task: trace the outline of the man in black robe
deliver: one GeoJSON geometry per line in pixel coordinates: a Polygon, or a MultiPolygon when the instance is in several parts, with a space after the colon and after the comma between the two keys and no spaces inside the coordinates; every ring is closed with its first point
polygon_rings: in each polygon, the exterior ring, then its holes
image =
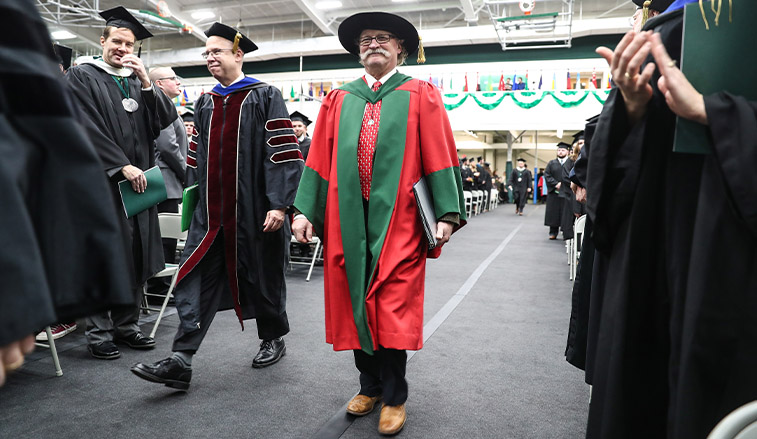
{"type": "Polygon", "coordinates": [[[78,120],[72,97],[62,80],[45,24],[32,2],[22,1],[0,2],[0,12],[6,32],[15,38],[0,42],[0,181],[0,204],[4,212],[0,215],[0,270],[4,278],[0,295],[0,386],[4,380],[5,373],[21,365],[24,356],[33,346],[35,331],[59,321],[70,321],[114,307],[134,305],[131,282],[122,267],[126,263],[116,212],[109,208],[103,209],[100,201],[111,195],[95,150],[78,120]]]}
{"type": "Polygon", "coordinates": [[[471,191],[475,190],[475,181],[476,177],[473,169],[474,165],[473,162],[473,158],[469,159],[463,158],[461,164],[461,173],[463,188],[464,191],[471,191]]]}
{"type": "MultiPolygon", "coordinates": [[[[594,135],[588,172],[587,211],[594,220],[594,239],[598,253],[595,263],[602,262],[602,271],[594,273],[594,285],[601,288],[601,308],[592,373],[593,389],[587,432],[588,438],[677,437],[706,437],[702,430],[695,435],[673,433],[683,424],[670,422],[676,415],[682,402],[675,397],[679,384],[685,310],[690,305],[686,295],[703,156],[672,153],[675,117],[658,85],[659,76],[650,56],[652,33],[659,33],[666,48],[677,60],[681,56],[682,10],[663,13],[648,21],[640,34],[629,32],[614,50],[599,48],[598,53],[607,59],[616,85],[605,104],[594,135]]],[[[651,8],[664,11],[671,1],[652,1],[651,8]]],[[[702,413],[685,418],[684,423],[698,422],[702,413]]]]}
{"type": "MultiPolygon", "coordinates": [[[[555,240],[561,228],[563,232],[563,238],[568,239],[572,238],[572,221],[568,229],[565,219],[566,200],[570,201],[572,193],[569,188],[568,174],[573,164],[571,160],[567,157],[571,146],[561,141],[557,146],[557,157],[549,162],[546,167],[544,173],[544,179],[548,189],[547,200],[547,204],[545,214],[545,225],[549,227],[549,240],[555,240]]],[[[571,213],[573,208],[569,208],[571,213]]]]}
{"type": "Polygon", "coordinates": [[[509,190],[514,196],[514,202],[516,206],[515,213],[518,215],[523,215],[523,209],[533,189],[533,179],[530,170],[526,167],[526,163],[524,159],[518,158],[516,168],[512,170],[510,177],[508,181],[509,190]]]}
{"type": "Polygon", "coordinates": [[[176,110],[164,94],[151,84],[141,59],[133,54],[135,41],[153,36],[124,8],[120,6],[100,13],[107,22],[101,38],[102,55],[71,68],[65,76],[87,122],[88,133],[94,144],[110,182],[112,195],[103,208],[115,208],[121,220],[124,244],[129,254],[124,268],[134,281],[137,304],[130,310],[114,310],[89,317],[87,321],[88,348],[93,357],[101,359],[115,359],[121,356],[114,342],[125,344],[135,349],[152,349],[155,344],[154,340],[142,334],[138,324],[139,310],[142,294],[142,286],[151,276],[164,268],[164,260],[155,205],[128,219],[124,213],[118,183],[124,179],[129,181],[134,191],[143,193],[147,184],[144,171],[156,165],[152,146],[160,131],[176,119],[176,110]]]}
{"type": "Polygon", "coordinates": [[[251,365],[257,369],[279,362],[285,352],[284,335],[289,332],[286,304],[285,276],[291,232],[285,213],[293,203],[304,164],[285,104],[278,89],[242,74],[243,54],[258,49],[253,42],[231,27],[216,22],[207,32],[206,57],[209,71],[219,82],[212,91],[201,96],[195,104],[195,127],[197,131],[197,161],[199,201],[192,220],[177,279],[176,304],[181,323],[174,339],[172,356],[153,364],[138,363],[130,370],[141,378],[179,389],[188,389],[191,378],[191,362],[218,310],[233,308],[243,328],[243,320],[255,318],[261,345],[251,365]]]}
{"type": "Polygon", "coordinates": [[[292,122],[294,132],[297,137],[300,150],[305,161],[307,158],[311,142],[311,139],[307,132],[308,126],[313,122],[303,114],[298,111],[296,111],[289,115],[292,122]]]}

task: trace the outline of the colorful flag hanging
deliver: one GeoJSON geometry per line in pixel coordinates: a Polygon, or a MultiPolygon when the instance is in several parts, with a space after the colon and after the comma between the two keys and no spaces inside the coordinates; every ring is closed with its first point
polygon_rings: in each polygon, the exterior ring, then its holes
{"type": "Polygon", "coordinates": [[[597,84],[596,69],[594,69],[592,73],[592,76],[591,81],[595,89],[597,89],[599,88],[597,84]]]}
{"type": "Polygon", "coordinates": [[[290,90],[290,102],[293,102],[295,99],[295,94],[293,86],[292,86],[290,90]]]}
{"type": "Polygon", "coordinates": [[[543,74],[544,73],[540,72],[540,77],[538,85],[538,89],[541,90],[543,86],[543,74]]]}
{"type": "Polygon", "coordinates": [[[567,72],[567,80],[566,89],[570,90],[571,89],[572,89],[571,79],[571,75],[569,69],[567,72]]]}
{"type": "Polygon", "coordinates": [[[464,92],[468,92],[468,85],[467,72],[465,76],[465,81],[463,90],[464,92]]]}
{"type": "Polygon", "coordinates": [[[479,73],[477,71],[476,76],[476,91],[481,91],[481,86],[479,77],[479,73]]]}
{"type": "Polygon", "coordinates": [[[555,90],[556,82],[556,72],[553,72],[553,77],[551,85],[551,90],[555,90]]]}
{"type": "Polygon", "coordinates": [[[524,83],[523,90],[527,90],[529,89],[529,85],[528,70],[526,72],[524,83]]]}
{"type": "Polygon", "coordinates": [[[577,78],[576,82],[575,89],[581,89],[582,87],[581,81],[580,78],[580,72],[581,71],[577,72],[577,78]]]}
{"type": "Polygon", "coordinates": [[[499,80],[498,90],[501,91],[505,91],[505,84],[504,77],[504,73],[502,73],[499,80]]]}

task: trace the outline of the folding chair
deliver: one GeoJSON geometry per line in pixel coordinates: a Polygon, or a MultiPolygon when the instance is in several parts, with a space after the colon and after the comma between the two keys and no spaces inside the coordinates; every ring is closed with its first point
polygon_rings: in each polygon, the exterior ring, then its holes
{"type": "MultiPolygon", "coordinates": [[[[167,264],[165,269],[155,274],[152,278],[158,278],[171,276],[171,282],[168,290],[165,295],[144,292],[145,296],[151,296],[164,297],[164,299],[154,326],[149,336],[154,338],[157,330],[175,286],[179,268],[179,264],[167,264]]],[[[181,214],[175,213],[160,213],[158,214],[161,237],[170,239],[185,240],[187,236],[187,231],[181,231],[181,214]]],[[[157,310],[148,307],[149,310],[157,310]]]]}
{"type": "Polygon", "coordinates": [[[576,219],[574,225],[574,239],[572,239],[571,247],[570,272],[570,280],[574,280],[576,275],[577,265],[580,256],[585,227],[586,215],[583,215],[576,219]]]}
{"type": "Polygon", "coordinates": [[[473,214],[473,207],[472,209],[473,201],[472,203],[473,196],[471,192],[469,191],[465,191],[463,192],[465,205],[466,213],[466,217],[471,218],[473,214]]]}
{"type": "Polygon", "coordinates": [[[54,364],[56,376],[60,377],[63,375],[58,356],[50,325],[45,328],[47,336],[48,343],[35,342],[36,346],[44,347],[50,349],[54,364]]]}
{"type": "Polygon", "coordinates": [[[707,437],[707,439],[757,439],[757,401],[753,401],[738,408],[729,414],[719,422],[707,437]]]}
{"type": "Polygon", "coordinates": [[[495,188],[490,191],[490,195],[489,210],[491,210],[496,209],[498,205],[497,201],[498,199],[498,192],[495,188]]]}
{"type": "MultiPolygon", "coordinates": [[[[309,270],[305,281],[309,282],[316,262],[319,261],[323,261],[323,247],[320,240],[317,236],[313,236],[311,240],[308,244],[310,245],[315,244],[315,248],[309,261],[292,260],[290,255],[290,264],[296,264],[309,265],[309,270]]],[[[290,243],[299,243],[293,235],[290,243]]]]}

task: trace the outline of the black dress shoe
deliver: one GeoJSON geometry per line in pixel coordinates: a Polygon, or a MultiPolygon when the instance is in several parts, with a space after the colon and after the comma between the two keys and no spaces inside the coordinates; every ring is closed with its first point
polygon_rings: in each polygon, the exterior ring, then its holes
{"type": "Polygon", "coordinates": [[[91,354],[94,358],[101,359],[111,360],[119,358],[121,354],[115,344],[111,341],[104,341],[104,342],[89,344],[88,349],[91,354]]]}
{"type": "Polygon", "coordinates": [[[276,363],[285,355],[286,349],[283,337],[271,340],[265,340],[261,342],[260,349],[252,363],[252,368],[261,368],[269,366],[276,363]]]}
{"type": "Polygon", "coordinates": [[[183,390],[188,390],[192,373],[191,367],[184,366],[179,360],[173,357],[170,357],[153,364],[149,364],[137,363],[129,369],[139,377],[148,381],[163,384],[168,387],[183,390]]]}
{"type": "Polygon", "coordinates": [[[146,336],[142,332],[137,332],[125,337],[117,337],[114,339],[115,343],[124,344],[134,349],[139,349],[143,350],[152,349],[155,347],[155,342],[153,338],[146,336]]]}

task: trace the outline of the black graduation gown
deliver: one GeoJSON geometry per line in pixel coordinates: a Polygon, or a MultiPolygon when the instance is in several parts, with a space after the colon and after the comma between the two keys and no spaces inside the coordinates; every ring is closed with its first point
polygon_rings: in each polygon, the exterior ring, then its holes
{"type": "Polygon", "coordinates": [[[545,225],[551,227],[558,227],[562,225],[562,211],[563,205],[560,192],[556,190],[556,185],[561,182],[563,169],[558,159],[554,159],[547,163],[544,173],[544,180],[548,190],[547,195],[547,203],[545,211],[545,225]]]}
{"type": "Polygon", "coordinates": [[[572,239],[574,235],[573,227],[576,218],[575,215],[575,195],[570,187],[570,180],[569,176],[574,164],[574,160],[567,158],[562,166],[562,174],[560,196],[563,205],[561,211],[561,227],[563,234],[563,239],[572,239]]]}
{"type": "Polygon", "coordinates": [[[75,117],[76,113],[54,57],[46,26],[31,1],[0,2],[0,16],[5,24],[4,30],[17,37],[0,43],[0,188],[0,272],[3,278],[0,288],[0,347],[16,341],[48,325],[61,321],[70,321],[117,306],[135,304],[129,280],[123,269],[124,255],[117,218],[111,209],[102,209],[99,201],[110,196],[100,163],[91,143],[75,117]]]}
{"type": "Polygon", "coordinates": [[[470,191],[474,190],[474,178],[473,171],[466,166],[461,168],[461,175],[463,187],[463,191],[470,191]]]}
{"type": "Polygon", "coordinates": [[[302,142],[299,142],[299,148],[304,160],[306,161],[311,143],[311,138],[306,133],[305,137],[302,142]]]}
{"type": "Polygon", "coordinates": [[[699,198],[682,323],[682,338],[677,385],[671,396],[670,437],[705,438],[719,420],[740,406],[757,398],[757,293],[757,186],[757,175],[750,164],[757,163],[757,104],[724,92],[704,98],[714,145],[713,154],[706,157],[699,191],[699,198]]]}
{"type": "MultiPolygon", "coordinates": [[[[655,92],[644,117],[631,128],[623,100],[617,89],[612,91],[603,109],[592,143],[591,159],[588,164],[587,210],[594,223],[595,247],[607,260],[598,259],[603,271],[594,273],[594,285],[601,289],[601,313],[596,334],[589,334],[589,344],[596,340],[591,377],[593,388],[587,431],[587,438],[653,438],[666,436],[670,388],[675,388],[680,338],[681,312],[685,290],[702,157],[672,153],[675,118],[656,86],[658,78],[656,73],[651,82],[655,92]]],[[[678,11],[661,15],[648,22],[646,27],[659,33],[672,58],[680,59],[682,13],[678,11]]]]}
{"type": "MultiPolygon", "coordinates": [[[[196,149],[199,201],[191,223],[178,277],[178,283],[198,265],[222,228],[230,293],[222,301],[219,310],[234,308],[243,327],[243,319],[277,317],[285,311],[286,297],[285,273],[291,236],[289,220],[277,232],[262,232],[267,211],[289,207],[293,204],[304,164],[285,104],[278,89],[262,82],[257,82],[223,96],[212,92],[202,95],[195,104],[195,125],[198,132],[196,149]]],[[[200,290],[178,286],[176,295],[177,307],[185,308],[180,315],[190,317],[180,323],[188,331],[194,331],[200,316],[200,290]]]]}
{"type": "Polygon", "coordinates": [[[139,103],[137,112],[129,113],[122,106],[123,95],[116,82],[111,75],[93,64],[81,64],[70,69],[66,75],[70,89],[76,97],[83,116],[87,121],[88,133],[94,144],[109,180],[112,194],[110,205],[117,211],[121,222],[125,246],[130,255],[127,266],[136,287],[140,287],[146,280],[165,267],[156,206],[146,210],[131,218],[126,218],[118,188],[118,182],[124,179],[121,170],[124,166],[130,164],[144,171],[155,166],[154,142],[162,129],[168,127],[177,117],[175,108],[169,99],[153,85],[148,91],[142,91],[141,83],[133,73],[128,79],[129,95],[139,103]]]}
{"type": "Polygon", "coordinates": [[[516,167],[512,172],[508,181],[508,185],[512,187],[514,194],[516,204],[521,208],[526,204],[529,194],[528,190],[529,188],[533,190],[533,179],[530,170],[524,168],[523,172],[519,172],[516,167]]]}

